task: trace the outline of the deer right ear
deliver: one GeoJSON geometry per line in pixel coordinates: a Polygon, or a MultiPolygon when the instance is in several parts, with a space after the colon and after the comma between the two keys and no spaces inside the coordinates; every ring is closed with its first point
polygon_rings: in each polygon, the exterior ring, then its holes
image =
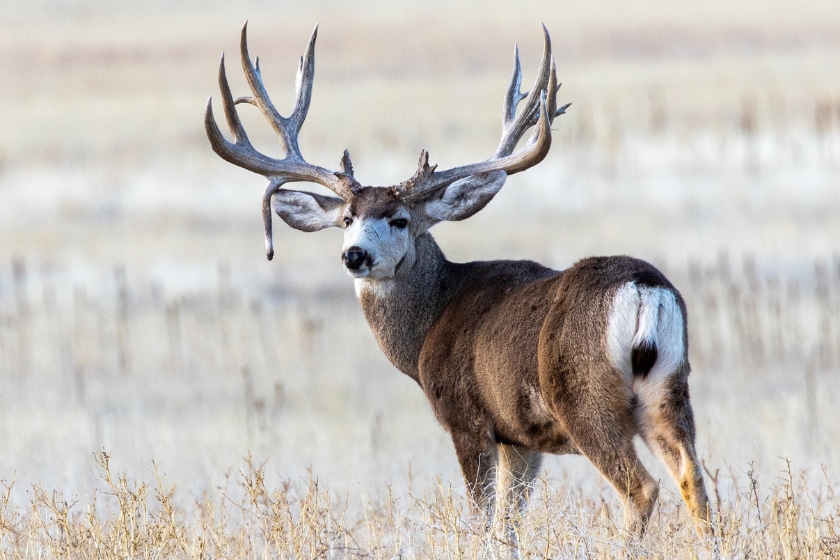
{"type": "Polygon", "coordinates": [[[307,232],[317,231],[329,227],[336,227],[340,226],[344,207],[346,202],[340,198],[332,197],[306,192],[281,189],[272,196],[272,207],[276,214],[282,218],[285,223],[296,229],[307,232]]]}

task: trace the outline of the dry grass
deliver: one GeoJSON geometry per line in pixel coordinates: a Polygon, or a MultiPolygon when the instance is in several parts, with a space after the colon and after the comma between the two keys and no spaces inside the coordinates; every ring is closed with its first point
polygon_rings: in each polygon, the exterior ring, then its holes
{"type": "Polygon", "coordinates": [[[766,488],[751,470],[745,475],[711,473],[716,524],[713,538],[699,537],[681,511],[667,505],[660,506],[642,542],[631,542],[616,528],[615,509],[608,504],[610,496],[589,495],[562,488],[544,476],[537,483],[530,510],[519,522],[516,545],[486,536],[481,519],[471,518],[465,496],[440,481],[402,497],[395,497],[390,488],[381,498],[358,500],[335,495],[313,475],[306,483],[268,485],[264,469],[249,458],[238,473],[229,475],[223,487],[203,495],[188,506],[180,505],[175,487],[170,487],[154,465],[154,482],[149,485],[112,472],[109,455],[104,450],[94,455],[103,488],[90,497],[69,499],[61,493],[33,486],[28,504],[18,506],[9,502],[13,484],[0,483],[0,540],[3,558],[33,557],[58,558],[474,558],[496,553],[508,556],[513,545],[521,558],[600,558],[633,557],[675,559],[706,558],[831,559],[840,554],[840,507],[836,499],[837,483],[823,470],[824,477],[815,484],[792,471],[790,465],[766,488]],[[736,490],[730,499],[721,499],[719,484],[725,482],[736,490]]]}
{"type": "MultiPolygon", "coordinates": [[[[258,195],[263,182],[222,162],[206,147],[200,112],[214,84],[219,51],[235,52],[240,22],[249,17],[251,41],[279,107],[290,104],[294,64],[314,23],[320,21],[317,83],[301,146],[311,161],[328,166],[347,146],[362,180],[392,184],[410,174],[421,147],[444,167],[487,156],[498,137],[500,99],[510,71],[510,47],[519,40],[527,81],[539,56],[539,21],[551,30],[569,114],[557,121],[553,153],[538,169],[514,177],[488,208],[466,223],[441,225],[435,234],[451,259],[531,258],[559,268],[589,254],[629,253],[651,260],[672,278],[689,303],[694,403],[701,451],[718,519],[717,544],[703,543],[691,529],[672,483],[649,455],[643,459],[662,483],[661,501],[644,542],[628,545],[619,531],[621,512],[611,489],[580,458],[549,459],[520,532],[521,556],[569,558],[705,558],[717,550],[722,558],[830,558],[840,556],[838,487],[840,426],[832,416],[840,391],[840,38],[835,1],[708,2],[694,6],[643,0],[619,4],[535,2],[526,10],[500,2],[359,3],[334,0],[279,7],[273,2],[58,2],[11,1],[0,6],[0,116],[0,338],[0,558],[113,557],[473,558],[487,551],[480,522],[470,518],[452,447],[414,384],[394,371],[376,347],[336,259],[337,235],[306,235],[277,227],[278,256],[271,265],[263,261],[258,195]]],[[[251,114],[245,122],[259,146],[272,150],[267,127],[251,114]]],[[[246,86],[230,71],[237,94],[246,86]]]]}
{"type": "MultiPolygon", "coordinates": [[[[10,299],[1,299],[0,373],[15,386],[4,394],[4,432],[23,431],[7,440],[7,451],[21,463],[4,462],[4,472],[21,471],[24,480],[6,479],[0,531],[10,557],[112,556],[117,557],[462,558],[505,545],[484,540],[481,522],[472,519],[448,442],[429,414],[419,390],[391,371],[376,349],[351,298],[325,292],[316,297],[287,292],[254,298],[231,282],[229,268],[218,268],[215,290],[171,299],[116,268],[106,297],[93,298],[78,289],[65,301],[49,275],[29,271],[21,261],[4,270],[15,286],[10,299]],[[77,470],[62,478],[54,467],[60,460],[70,460],[77,470]],[[95,471],[87,449],[116,449],[115,468],[105,450],[95,454],[95,471]],[[39,406],[38,418],[15,427],[33,406],[39,406]],[[253,451],[266,461],[235,459],[253,451]]],[[[621,512],[614,494],[581,459],[562,458],[549,462],[519,532],[522,557],[612,558],[629,550],[635,555],[657,558],[707,558],[716,545],[724,558],[831,558],[838,553],[837,424],[828,420],[840,389],[835,373],[840,365],[840,261],[815,262],[812,272],[781,277],[748,259],[739,266],[724,258],[669,271],[687,295],[692,334],[693,394],[700,430],[700,444],[718,522],[716,542],[697,538],[669,478],[663,477],[663,497],[643,542],[628,544],[620,533],[621,512]]],[[[663,473],[648,455],[646,462],[660,478],[663,473]]]]}

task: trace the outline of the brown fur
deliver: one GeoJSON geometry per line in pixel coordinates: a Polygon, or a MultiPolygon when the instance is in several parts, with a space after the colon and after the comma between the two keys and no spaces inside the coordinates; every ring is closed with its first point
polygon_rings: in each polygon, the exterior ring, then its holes
{"type": "MultiPolygon", "coordinates": [[[[517,462],[511,481],[527,487],[535,473],[540,453],[583,453],[618,491],[626,505],[629,529],[640,534],[652,510],[659,490],[636,456],[633,439],[641,430],[631,383],[609,362],[604,340],[614,292],[627,282],[673,289],[685,317],[684,304],[673,286],[650,264],[628,257],[602,257],[583,260],[566,271],[555,271],[529,261],[498,261],[457,264],[447,261],[430,235],[426,232],[415,239],[417,258],[413,267],[398,273],[387,291],[361,290],[361,305],[381,348],[396,366],[421,384],[439,421],[450,432],[466,482],[478,506],[490,510],[493,506],[493,478],[502,450],[518,449],[517,455],[529,457],[517,462]]],[[[685,355],[683,368],[669,379],[670,390],[658,409],[650,412],[654,427],[644,440],[662,458],[677,481],[691,512],[701,523],[708,520],[706,495],[694,448],[694,428],[686,381],[690,369],[685,355]],[[679,458],[684,452],[688,457],[688,465],[679,458]]],[[[505,503],[524,503],[525,489],[517,494],[509,488],[498,499],[505,503]]]]}

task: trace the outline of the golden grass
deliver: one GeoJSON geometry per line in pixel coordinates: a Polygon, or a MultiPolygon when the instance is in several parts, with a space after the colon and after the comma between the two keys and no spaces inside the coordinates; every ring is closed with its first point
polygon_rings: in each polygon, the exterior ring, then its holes
{"type": "Polygon", "coordinates": [[[381,498],[369,499],[336,495],[314,475],[302,483],[267,484],[264,466],[248,458],[237,473],[229,475],[223,487],[206,493],[191,503],[184,501],[153,466],[154,482],[150,485],[113,472],[108,452],[100,451],[94,457],[100,476],[100,489],[90,496],[72,498],[36,485],[30,490],[28,503],[19,504],[10,498],[14,483],[0,482],[0,541],[3,558],[381,558],[478,558],[495,552],[507,557],[514,548],[521,558],[601,558],[632,557],[674,559],[712,558],[833,559],[840,553],[840,506],[836,498],[837,484],[826,471],[815,483],[787,466],[772,483],[765,484],[751,471],[743,475],[711,473],[715,524],[713,537],[698,537],[682,508],[661,504],[640,543],[628,539],[618,527],[620,519],[609,495],[584,495],[544,476],[538,480],[529,511],[520,519],[515,543],[487,536],[482,519],[471,517],[469,505],[461,492],[439,481],[411,493],[389,487],[381,498]],[[721,484],[733,488],[729,499],[721,499],[721,484]]]}

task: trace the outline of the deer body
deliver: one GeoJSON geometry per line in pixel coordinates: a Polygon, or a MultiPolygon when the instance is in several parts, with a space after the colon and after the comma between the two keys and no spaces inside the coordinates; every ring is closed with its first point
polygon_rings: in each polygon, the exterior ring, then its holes
{"type": "MultiPolygon", "coordinates": [[[[539,453],[584,453],[601,469],[608,469],[612,460],[637,462],[631,439],[639,433],[661,454],[693,454],[694,431],[687,391],[687,346],[683,328],[685,309],[682,299],[667,279],[648,263],[628,257],[589,258],[564,271],[556,271],[530,261],[495,261],[458,264],[447,261],[430,234],[417,238],[419,260],[384,283],[356,279],[359,299],[370,326],[384,353],[399,370],[419,382],[440,422],[451,434],[468,484],[480,505],[489,506],[494,470],[498,465],[497,445],[511,446],[539,453]],[[646,326],[654,338],[663,330],[664,344],[680,348],[675,367],[633,371],[634,340],[639,333],[639,318],[644,304],[638,290],[658,290],[671,296],[670,308],[656,301],[657,311],[679,315],[646,326]],[[685,429],[675,430],[652,409],[663,403],[674,408],[685,429]],[[626,455],[616,457],[608,447],[617,441],[624,442],[626,455]],[[667,432],[668,443],[655,441],[662,431],[667,432]],[[674,332],[668,322],[681,325],[674,332]]],[[[626,490],[641,508],[630,516],[646,519],[656,495],[654,482],[640,470],[634,486],[626,490]]],[[[699,469],[677,464],[674,472],[692,488],[702,485],[699,469]]],[[[616,480],[605,473],[612,483],[621,485],[628,473],[621,469],[616,480]]],[[[538,465],[538,456],[532,453],[532,469],[538,465]]]]}
{"type": "Polygon", "coordinates": [[[627,527],[638,536],[643,530],[657,499],[658,487],[639,460],[632,440],[638,434],[670,470],[699,529],[707,529],[708,504],[694,445],[694,422],[688,392],[689,362],[685,304],[675,287],[651,264],[629,257],[587,258],[560,272],[530,261],[498,261],[454,263],[447,260],[428,230],[439,221],[460,221],[481,210],[503,186],[508,175],[530,168],[544,158],[551,143],[550,123],[568,107],[556,107],[557,83],[548,34],[539,75],[530,95],[521,94],[518,54],[505,100],[502,138],[495,154],[486,161],[440,172],[428,164],[428,153],[422,151],[418,170],[409,180],[392,187],[361,186],[355,179],[347,151],[337,173],[304,162],[296,138],[308,109],[314,65],[314,33],[299,67],[297,104],[289,118],[279,115],[263,87],[259,66],[251,64],[244,27],[241,43],[243,69],[255,97],[233,100],[221,62],[219,77],[226,119],[235,139],[231,143],[219,132],[209,101],[204,122],[214,150],[224,159],[270,178],[262,201],[268,257],[272,258],[271,209],[290,226],[308,232],[336,226],[345,229],[341,260],[353,280],[362,311],[388,360],[422,387],[439,421],[451,435],[466,483],[476,505],[492,515],[512,534],[511,519],[524,505],[543,453],[579,453],[585,455],[617,491],[624,503],[627,527]],[[235,110],[237,102],[259,106],[277,132],[287,156],[276,160],[257,152],[250,143],[235,110]],[[311,181],[330,188],[338,198],[283,188],[290,181],[311,181]],[[531,140],[517,151],[520,138],[531,128],[536,128],[531,140]]]}

